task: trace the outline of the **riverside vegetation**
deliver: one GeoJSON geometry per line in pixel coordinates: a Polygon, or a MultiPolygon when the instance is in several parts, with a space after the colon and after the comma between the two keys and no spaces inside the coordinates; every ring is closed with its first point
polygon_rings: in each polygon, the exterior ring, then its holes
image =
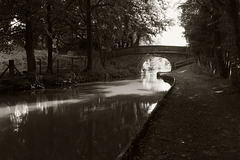
{"type": "Polygon", "coordinates": [[[85,68],[83,60],[76,60],[72,65],[72,59],[65,56],[54,54],[53,61],[55,62],[53,66],[53,74],[46,72],[47,68],[46,64],[47,58],[47,50],[36,50],[35,53],[37,62],[41,61],[41,75],[40,72],[40,64],[37,64],[38,73],[36,75],[36,79],[32,81],[27,77],[25,73],[27,69],[25,53],[23,49],[19,48],[7,54],[1,54],[1,59],[0,66],[2,73],[7,67],[9,59],[14,60],[15,65],[17,69],[22,73],[19,76],[16,71],[14,76],[9,77],[8,72],[0,79],[1,85],[1,90],[25,90],[41,88],[48,87],[57,87],[65,85],[73,85],[77,83],[81,83],[95,81],[103,81],[117,79],[128,78],[132,77],[133,78],[138,76],[140,72],[138,66],[134,65],[136,60],[132,58],[125,57],[117,58],[113,58],[107,63],[105,68],[103,68],[97,55],[99,53],[95,52],[94,65],[93,64],[94,71],[84,71],[85,68]],[[59,73],[57,73],[57,68],[56,63],[59,59],[59,73]],[[71,68],[73,64],[73,68],[71,68]]]}

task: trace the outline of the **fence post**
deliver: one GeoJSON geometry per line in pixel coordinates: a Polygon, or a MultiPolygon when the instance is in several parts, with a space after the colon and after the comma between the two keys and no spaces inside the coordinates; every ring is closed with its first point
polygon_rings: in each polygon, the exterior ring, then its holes
{"type": "Polygon", "coordinates": [[[9,60],[9,72],[10,76],[14,75],[14,60],[9,60]]]}

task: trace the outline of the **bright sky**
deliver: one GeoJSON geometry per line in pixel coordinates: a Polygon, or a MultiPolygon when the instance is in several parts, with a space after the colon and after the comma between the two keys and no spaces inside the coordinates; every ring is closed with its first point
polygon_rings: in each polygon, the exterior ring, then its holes
{"type": "Polygon", "coordinates": [[[174,19],[174,26],[170,27],[167,28],[167,31],[163,32],[162,35],[158,35],[155,37],[153,37],[154,41],[153,45],[169,45],[186,46],[186,41],[185,37],[183,37],[184,28],[180,26],[180,22],[179,21],[178,16],[180,16],[180,12],[177,8],[179,5],[180,4],[184,2],[186,0],[167,0],[169,1],[169,5],[170,7],[167,12],[167,16],[174,19]]]}

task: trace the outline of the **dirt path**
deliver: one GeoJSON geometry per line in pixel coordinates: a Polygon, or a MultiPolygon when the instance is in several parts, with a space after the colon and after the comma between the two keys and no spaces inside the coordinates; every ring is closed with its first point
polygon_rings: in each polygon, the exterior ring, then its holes
{"type": "Polygon", "coordinates": [[[131,149],[132,152],[128,152],[123,159],[159,160],[231,160],[240,160],[240,94],[232,88],[227,80],[196,73],[193,68],[193,66],[187,66],[173,72],[170,75],[176,78],[176,85],[169,96],[166,99],[162,105],[160,105],[151,119],[147,127],[143,137],[136,141],[131,149]]]}

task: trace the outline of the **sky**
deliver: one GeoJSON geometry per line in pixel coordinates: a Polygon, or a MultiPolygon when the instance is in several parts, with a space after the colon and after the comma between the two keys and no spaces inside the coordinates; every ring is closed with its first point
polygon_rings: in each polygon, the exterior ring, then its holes
{"type": "Polygon", "coordinates": [[[169,27],[167,27],[167,31],[164,31],[160,36],[160,34],[155,37],[153,37],[154,43],[153,41],[153,45],[170,45],[181,46],[185,46],[187,45],[186,40],[183,34],[184,30],[184,28],[180,26],[180,22],[178,18],[179,15],[180,17],[180,10],[176,7],[180,6],[178,5],[184,2],[184,0],[167,0],[169,1],[169,5],[170,7],[167,12],[167,16],[173,19],[174,19],[174,24],[176,25],[169,27]]]}

